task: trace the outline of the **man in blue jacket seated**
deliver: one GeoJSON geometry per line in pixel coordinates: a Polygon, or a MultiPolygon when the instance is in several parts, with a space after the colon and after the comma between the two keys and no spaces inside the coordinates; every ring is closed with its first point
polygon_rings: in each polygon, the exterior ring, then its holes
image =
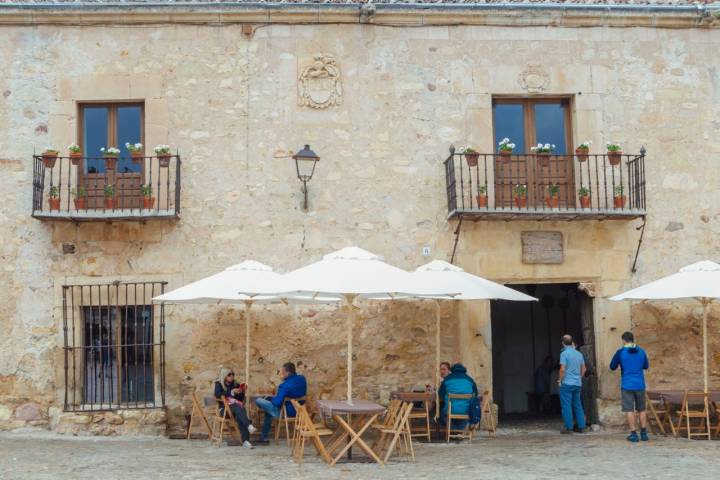
{"type": "MultiPolygon", "coordinates": [[[[283,379],[277,390],[276,395],[272,397],[260,398],[256,398],[256,405],[265,412],[264,422],[261,432],[261,437],[258,443],[269,443],[268,437],[272,424],[273,418],[279,418],[282,406],[285,399],[293,399],[305,396],[307,392],[307,385],[305,377],[296,373],[296,368],[293,363],[289,362],[283,365],[280,370],[280,375],[283,379]]],[[[294,417],[296,414],[295,410],[289,401],[286,405],[286,410],[288,417],[294,417]]]]}
{"type": "MultiPolygon", "coordinates": [[[[450,373],[443,380],[438,393],[442,406],[439,420],[441,425],[445,425],[447,420],[448,394],[471,394],[478,395],[478,389],[474,380],[466,373],[467,369],[461,364],[457,363],[450,368],[450,373]]],[[[468,414],[470,400],[453,400],[452,405],[452,414],[468,414]]],[[[454,421],[452,428],[461,429],[465,427],[465,421],[454,421]]]]}
{"type": "Polygon", "coordinates": [[[646,352],[634,343],[634,335],[629,331],[622,334],[624,346],[615,353],[610,364],[610,370],[616,370],[620,365],[621,369],[621,388],[622,410],[626,415],[631,432],[627,438],[629,442],[648,441],[647,426],[647,416],[646,412],[644,371],[650,367],[646,352]],[[639,440],[637,433],[636,416],[635,411],[639,412],[641,429],[639,440]]]}

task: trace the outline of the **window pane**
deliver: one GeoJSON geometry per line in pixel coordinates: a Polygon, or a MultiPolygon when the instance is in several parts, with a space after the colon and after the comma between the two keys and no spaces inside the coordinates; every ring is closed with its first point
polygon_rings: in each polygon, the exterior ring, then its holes
{"type": "Polygon", "coordinates": [[[559,103],[539,103],[534,106],[535,113],[536,137],[538,143],[546,143],[555,144],[556,147],[553,153],[560,154],[567,154],[567,150],[565,130],[565,106],[559,103]]]}
{"type": "Polygon", "coordinates": [[[495,134],[495,150],[501,140],[505,138],[509,138],[511,143],[515,143],[514,153],[524,153],[526,148],[525,141],[524,116],[522,104],[495,104],[493,110],[495,134]]]}
{"type": "Polygon", "coordinates": [[[121,157],[118,162],[118,173],[136,172],[140,172],[141,166],[131,161],[129,153],[125,146],[126,143],[136,143],[141,142],[141,106],[119,106],[117,109],[117,133],[118,143],[117,147],[121,150],[121,157]]]}
{"type": "Polygon", "coordinates": [[[124,381],[122,387],[122,401],[135,402],[153,402],[154,398],[153,342],[153,329],[152,306],[139,306],[122,308],[123,323],[121,329],[121,340],[124,344],[122,349],[124,381]]]}
{"type": "Polygon", "coordinates": [[[108,109],[105,107],[88,106],[83,108],[83,154],[87,157],[96,157],[93,159],[88,159],[85,163],[85,173],[102,173],[105,171],[103,159],[96,159],[102,156],[100,149],[107,146],[108,138],[108,109]]]}

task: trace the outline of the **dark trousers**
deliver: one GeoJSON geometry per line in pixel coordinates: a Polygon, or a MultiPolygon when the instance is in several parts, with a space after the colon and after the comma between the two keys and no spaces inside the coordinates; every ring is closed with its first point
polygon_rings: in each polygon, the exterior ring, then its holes
{"type": "Polygon", "coordinates": [[[250,436],[248,429],[248,425],[251,423],[244,408],[237,404],[232,404],[230,408],[237,422],[241,435],[242,440],[245,441],[249,440],[250,436]]]}

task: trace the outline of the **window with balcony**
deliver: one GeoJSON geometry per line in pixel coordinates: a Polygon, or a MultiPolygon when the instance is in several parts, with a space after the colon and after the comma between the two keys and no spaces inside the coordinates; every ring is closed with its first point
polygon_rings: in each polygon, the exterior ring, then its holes
{"type": "Polygon", "coordinates": [[[150,147],[145,144],[145,111],[143,102],[79,103],[76,139],[68,139],[66,144],[77,143],[80,152],[60,152],[54,156],[34,155],[33,190],[33,216],[44,220],[128,220],[178,217],[180,204],[180,157],[169,153],[146,155],[150,147]],[[114,156],[107,156],[103,150],[112,147],[119,150],[114,156]],[[125,144],[144,144],[139,150],[130,151],[125,144]]]}

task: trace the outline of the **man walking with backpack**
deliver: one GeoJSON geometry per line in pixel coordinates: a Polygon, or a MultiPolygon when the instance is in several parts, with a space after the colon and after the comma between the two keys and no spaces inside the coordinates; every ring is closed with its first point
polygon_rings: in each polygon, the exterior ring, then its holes
{"type": "Polygon", "coordinates": [[[648,441],[646,408],[644,371],[650,367],[646,352],[634,343],[634,335],[628,331],[621,335],[625,345],[615,353],[610,364],[610,370],[616,370],[620,365],[621,369],[621,388],[622,410],[626,415],[628,424],[631,432],[627,440],[634,443],[640,441],[648,441]],[[635,411],[639,413],[641,430],[639,439],[638,437],[635,411]]]}

